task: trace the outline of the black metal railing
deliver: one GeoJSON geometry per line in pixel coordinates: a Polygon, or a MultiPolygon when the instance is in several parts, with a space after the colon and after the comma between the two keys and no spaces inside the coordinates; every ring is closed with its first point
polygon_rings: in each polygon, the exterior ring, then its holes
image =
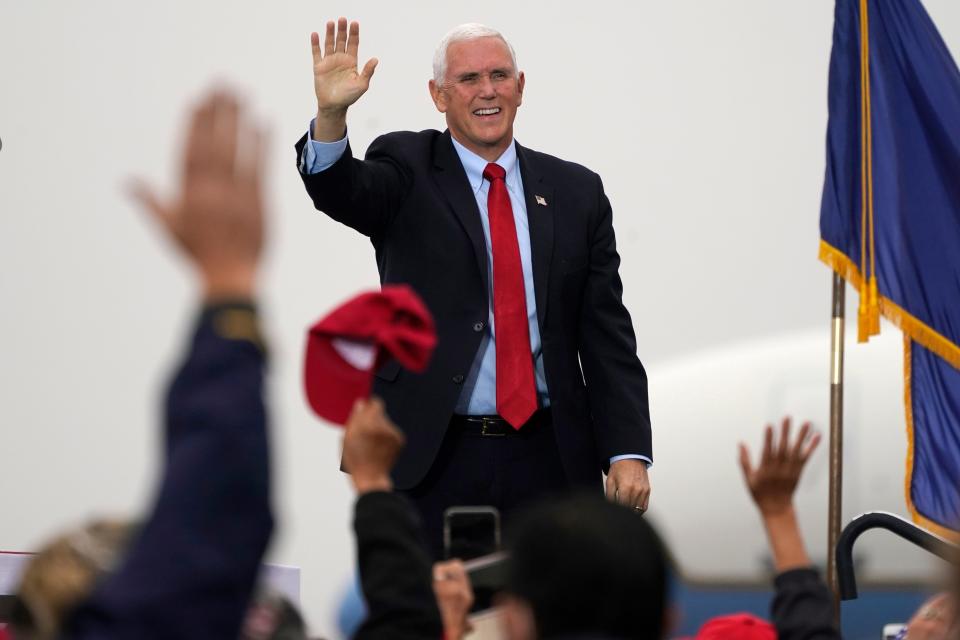
{"type": "Polygon", "coordinates": [[[933,534],[898,516],[885,512],[869,512],[859,515],[846,525],[840,535],[835,552],[836,567],[840,597],[843,600],[857,599],[858,595],[853,559],[853,545],[862,533],[871,529],[885,529],[943,559],[952,562],[958,558],[958,546],[938,536],[933,534]]]}

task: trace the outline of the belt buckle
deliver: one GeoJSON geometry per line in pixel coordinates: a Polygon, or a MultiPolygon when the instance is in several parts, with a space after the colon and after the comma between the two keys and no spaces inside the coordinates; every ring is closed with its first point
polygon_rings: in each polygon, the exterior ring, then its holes
{"type": "Polygon", "coordinates": [[[503,437],[507,434],[502,430],[498,432],[494,430],[498,425],[498,421],[484,416],[481,420],[481,436],[490,437],[503,437]]]}

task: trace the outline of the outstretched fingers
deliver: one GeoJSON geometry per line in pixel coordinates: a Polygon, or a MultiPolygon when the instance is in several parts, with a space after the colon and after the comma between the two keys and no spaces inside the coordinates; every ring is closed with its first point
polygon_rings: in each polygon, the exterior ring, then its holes
{"type": "Polygon", "coordinates": [[[362,70],[361,75],[367,82],[371,79],[373,75],[378,62],[378,58],[372,58],[367,62],[362,70]]]}
{"type": "Polygon", "coordinates": [[[185,148],[185,156],[183,164],[183,180],[185,184],[211,167],[215,116],[212,97],[206,97],[194,108],[189,127],[185,148]]]}
{"type": "Polygon", "coordinates": [[[811,424],[808,422],[804,422],[801,426],[795,441],[793,442],[790,453],[791,459],[798,459],[802,458],[802,453],[808,442],[811,432],[811,424]]]}
{"type": "Polygon", "coordinates": [[[784,417],[781,424],[780,435],[777,450],[777,457],[780,461],[784,461],[787,459],[790,449],[790,438],[791,422],[789,417],[784,417]]]}
{"type": "Polygon", "coordinates": [[[127,188],[129,195],[142,206],[143,209],[162,226],[168,228],[172,228],[174,223],[174,217],[169,207],[162,202],[153,189],[139,179],[133,179],[127,188]]]}
{"type": "Polygon", "coordinates": [[[212,169],[219,175],[232,177],[236,175],[238,134],[240,123],[240,107],[236,97],[222,89],[215,92],[212,98],[213,116],[214,117],[211,135],[212,148],[210,152],[212,163],[212,169]]]}
{"type": "Polygon", "coordinates": [[[346,53],[354,58],[358,58],[358,53],[360,36],[359,23],[355,21],[349,24],[348,37],[346,43],[346,53]]]}
{"type": "Polygon", "coordinates": [[[324,57],[331,55],[335,52],[336,22],[328,21],[326,25],[324,43],[324,57]]]}
{"type": "Polygon", "coordinates": [[[764,439],[760,462],[760,466],[764,466],[769,464],[772,462],[774,454],[773,433],[773,429],[771,425],[766,425],[764,433],[764,439]]]}
{"type": "Polygon", "coordinates": [[[337,53],[346,53],[347,35],[347,28],[348,30],[347,19],[344,17],[340,17],[337,22],[337,28],[334,52],[337,53]]]}
{"type": "Polygon", "coordinates": [[[268,141],[265,129],[261,126],[254,123],[248,118],[244,118],[238,129],[238,142],[240,146],[236,163],[236,177],[240,187],[248,197],[260,199],[262,192],[263,180],[265,165],[266,149],[268,141]]]}
{"type": "Polygon", "coordinates": [[[749,481],[750,478],[753,473],[753,469],[751,464],[749,450],[745,443],[740,442],[739,445],[739,461],[745,480],[749,481]]]}
{"type": "Polygon", "coordinates": [[[817,448],[821,441],[822,437],[821,433],[815,433],[810,439],[808,443],[802,452],[800,458],[802,463],[805,464],[817,448]]]}
{"type": "Polygon", "coordinates": [[[133,179],[127,187],[128,194],[138,203],[173,242],[180,249],[185,249],[183,238],[181,234],[180,221],[177,210],[161,200],[151,188],[139,179],[133,179]]]}
{"type": "Polygon", "coordinates": [[[322,55],[320,45],[320,35],[316,32],[312,32],[310,37],[311,39],[311,45],[312,57],[314,66],[318,65],[322,60],[322,55]]]}

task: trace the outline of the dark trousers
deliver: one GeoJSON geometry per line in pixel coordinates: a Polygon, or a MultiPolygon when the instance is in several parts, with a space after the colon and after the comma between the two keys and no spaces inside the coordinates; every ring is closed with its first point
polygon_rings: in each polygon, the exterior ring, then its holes
{"type": "Polygon", "coordinates": [[[484,435],[478,424],[466,425],[457,417],[452,421],[432,467],[421,483],[405,493],[414,503],[422,516],[427,544],[435,559],[443,559],[443,516],[446,509],[453,506],[494,506],[500,511],[502,529],[508,534],[511,520],[527,505],[549,495],[570,491],[570,486],[563,469],[556,443],[549,410],[541,410],[519,431],[509,431],[504,435],[484,435]]]}

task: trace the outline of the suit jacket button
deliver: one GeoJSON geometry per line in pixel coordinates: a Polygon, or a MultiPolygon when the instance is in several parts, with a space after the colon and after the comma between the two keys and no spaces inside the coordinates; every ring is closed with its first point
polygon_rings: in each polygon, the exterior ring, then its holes
{"type": "Polygon", "coordinates": [[[474,322],[473,329],[475,332],[479,332],[483,330],[485,326],[485,322],[479,321],[475,323],[474,322]]]}
{"type": "Polygon", "coordinates": [[[464,376],[460,374],[458,374],[453,376],[452,381],[456,384],[462,384],[464,380],[464,376]]]}

